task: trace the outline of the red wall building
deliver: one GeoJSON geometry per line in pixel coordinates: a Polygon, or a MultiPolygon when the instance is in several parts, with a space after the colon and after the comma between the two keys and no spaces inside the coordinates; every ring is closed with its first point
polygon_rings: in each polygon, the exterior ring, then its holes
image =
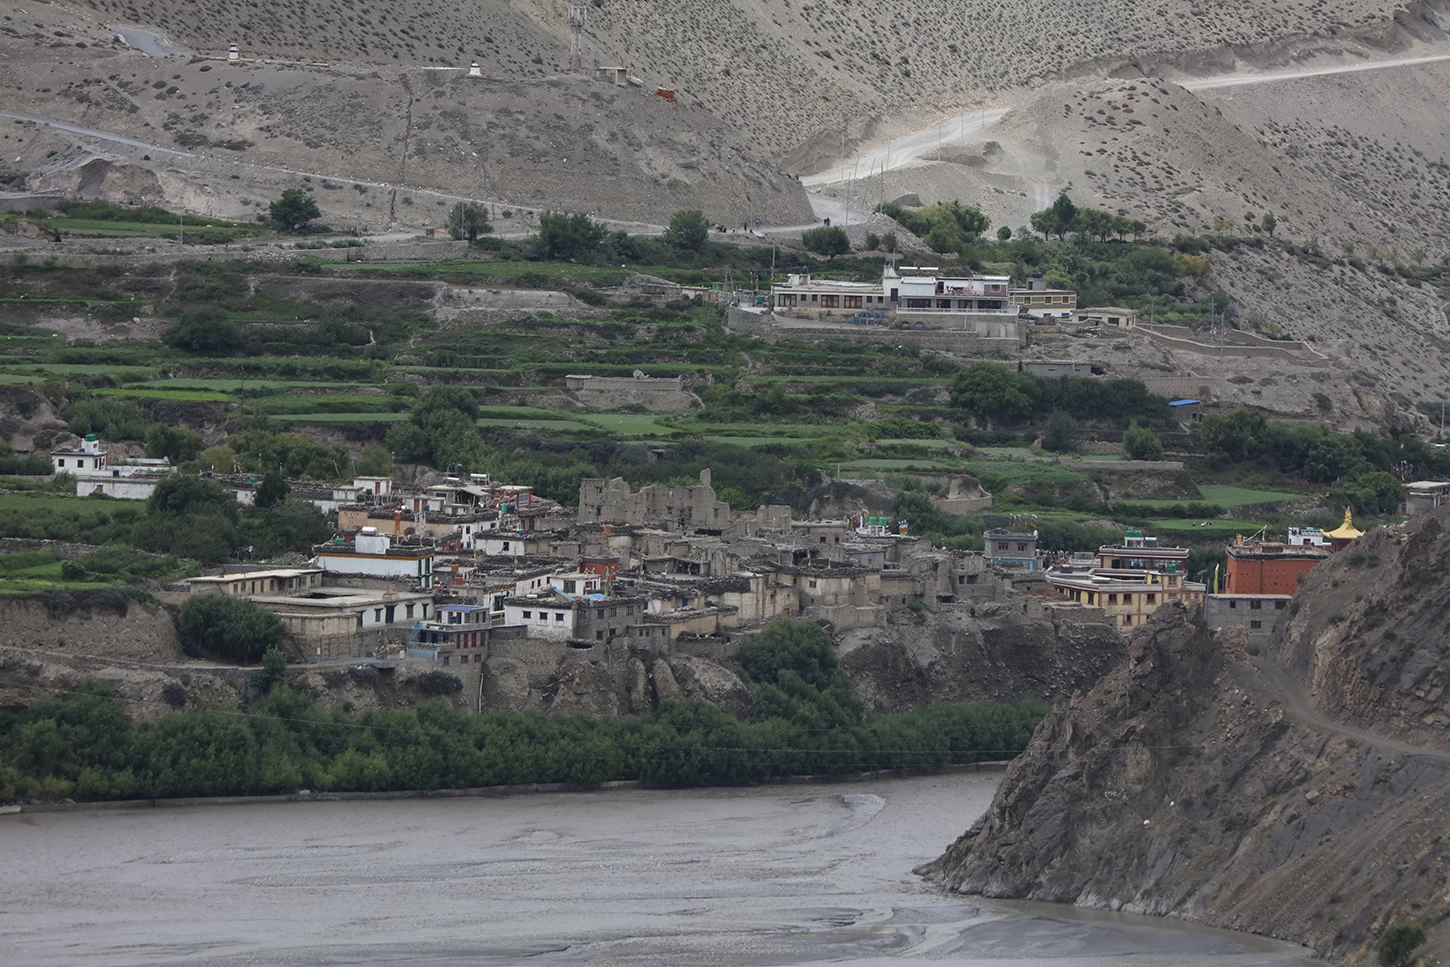
{"type": "Polygon", "coordinates": [[[1327,550],[1311,546],[1296,546],[1265,542],[1248,544],[1235,544],[1227,548],[1226,580],[1223,594],[1259,594],[1292,595],[1297,592],[1300,579],[1327,557],[1327,550]]]}

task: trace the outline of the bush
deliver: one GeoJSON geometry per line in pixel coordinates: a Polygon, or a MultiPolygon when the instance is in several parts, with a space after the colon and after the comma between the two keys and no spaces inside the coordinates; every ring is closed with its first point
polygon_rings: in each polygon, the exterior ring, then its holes
{"type": "Polygon", "coordinates": [[[227,353],[239,348],[244,341],[240,327],[220,310],[208,307],[198,307],[185,310],[177,321],[163,332],[162,341],[168,346],[190,352],[211,355],[227,353]]]}
{"type": "Polygon", "coordinates": [[[1421,924],[1412,921],[1392,924],[1380,938],[1376,945],[1379,962],[1384,967],[1397,967],[1407,962],[1413,950],[1426,942],[1426,932],[1421,924]]]}
{"type": "Polygon", "coordinates": [[[423,694],[431,696],[439,696],[462,691],[463,686],[462,680],[456,675],[438,670],[430,670],[415,677],[411,681],[423,694]]]}
{"type": "Polygon", "coordinates": [[[1163,459],[1164,448],[1160,438],[1150,430],[1141,427],[1134,421],[1124,433],[1123,444],[1125,455],[1134,460],[1154,461],[1163,459]]]}
{"type": "Polygon", "coordinates": [[[837,227],[821,227],[805,231],[802,236],[802,243],[807,251],[830,258],[849,253],[851,249],[849,238],[844,229],[837,227]]]}
{"type": "Polygon", "coordinates": [[[1061,410],[1055,410],[1048,419],[1043,436],[1043,448],[1049,451],[1059,453],[1069,453],[1078,447],[1078,430],[1076,422],[1069,414],[1061,410]]]}
{"type": "Polygon", "coordinates": [[[214,593],[189,596],[181,610],[181,628],[185,636],[195,645],[209,652],[244,663],[249,663],[260,659],[268,649],[278,646],[282,640],[283,628],[277,615],[248,600],[214,593]]]}

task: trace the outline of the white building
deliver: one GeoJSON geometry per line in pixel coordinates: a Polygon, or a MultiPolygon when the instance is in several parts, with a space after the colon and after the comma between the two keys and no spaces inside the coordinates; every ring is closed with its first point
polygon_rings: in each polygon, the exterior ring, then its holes
{"type": "Polygon", "coordinates": [[[116,499],[145,500],[149,498],[160,483],[175,473],[172,467],[113,465],[99,470],[69,471],[76,476],[76,496],[87,496],[94,493],[100,493],[116,499]]]}
{"type": "Polygon", "coordinates": [[[889,308],[882,284],[813,279],[809,273],[794,273],[789,275],[786,282],[772,285],[772,304],[775,310],[784,314],[824,316],[854,314],[867,311],[884,312],[889,308]]]}
{"type": "Polygon", "coordinates": [[[520,625],[526,628],[527,637],[557,640],[568,640],[575,637],[576,612],[576,602],[565,598],[549,595],[536,597],[518,597],[506,599],[504,603],[504,624],[509,625],[520,625]]]}
{"type": "Polygon", "coordinates": [[[572,596],[594,594],[602,594],[604,590],[604,579],[602,575],[585,572],[569,572],[550,575],[548,580],[555,592],[564,595],[572,596]]]}
{"type": "Polygon", "coordinates": [[[887,269],[882,282],[889,302],[897,304],[899,309],[917,312],[1016,314],[1017,308],[1010,303],[1010,277],[1003,275],[977,276],[955,276],[943,273],[937,266],[903,266],[896,270],[887,269]]]}
{"type": "Polygon", "coordinates": [[[434,551],[429,547],[414,546],[394,547],[389,537],[377,533],[376,528],[365,527],[352,542],[340,542],[314,547],[316,564],[324,570],[338,573],[416,582],[423,588],[432,588],[434,551]]]}
{"type": "Polygon", "coordinates": [[[51,452],[52,464],[54,473],[64,472],[75,473],[82,471],[98,471],[107,465],[108,451],[102,448],[97,436],[93,433],[86,435],[79,449],[56,450],[51,452]]]}

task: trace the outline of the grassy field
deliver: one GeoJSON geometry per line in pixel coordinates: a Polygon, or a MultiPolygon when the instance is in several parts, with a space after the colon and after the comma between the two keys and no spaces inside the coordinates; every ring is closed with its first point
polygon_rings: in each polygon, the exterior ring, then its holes
{"type": "Polygon", "coordinates": [[[667,436],[679,432],[675,428],[659,424],[656,417],[646,414],[577,414],[577,420],[593,426],[628,436],[655,435],[667,436]]]}
{"type": "Polygon", "coordinates": [[[1187,500],[1136,500],[1132,502],[1154,507],[1164,507],[1182,503],[1209,503],[1225,509],[1237,507],[1305,499],[1312,496],[1308,494],[1219,484],[1205,484],[1200,486],[1201,497],[1187,500]]]}
{"type": "Polygon", "coordinates": [[[45,382],[46,378],[42,376],[7,373],[0,373],[0,385],[37,385],[45,382]]]}
{"type": "Polygon", "coordinates": [[[48,374],[81,376],[113,374],[119,377],[127,377],[138,378],[160,372],[160,367],[117,364],[35,363],[27,364],[21,361],[11,362],[0,362],[0,366],[12,371],[18,370],[24,372],[40,371],[48,374]]]}
{"type": "Polygon", "coordinates": [[[126,398],[147,398],[198,401],[231,401],[232,397],[225,393],[193,389],[169,389],[165,388],[145,389],[119,388],[121,389],[99,389],[95,391],[96,395],[126,398]]]}
{"type": "Polygon", "coordinates": [[[397,422],[409,420],[409,413],[387,412],[362,412],[360,413],[318,413],[296,414],[273,414],[271,418],[284,423],[316,423],[355,424],[397,422]]]}
{"type": "Polygon", "coordinates": [[[94,509],[121,504],[133,504],[128,501],[114,501],[104,498],[34,493],[0,493],[0,510],[30,510],[49,509],[66,510],[79,508],[94,509]]]}

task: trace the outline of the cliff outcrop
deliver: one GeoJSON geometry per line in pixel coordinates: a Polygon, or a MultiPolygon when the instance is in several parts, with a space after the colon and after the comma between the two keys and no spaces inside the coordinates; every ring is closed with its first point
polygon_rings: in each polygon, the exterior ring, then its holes
{"type": "Polygon", "coordinates": [[[1443,511],[1396,529],[1379,529],[1310,573],[1284,628],[1261,656],[1251,656],[1229,640],[1216,640],[1198,619],[1175,604],[1130,638],[1128,662],[1043,720],[1027,752],[1012,763],[989,811],[939,859],[921,870],[955,892],[1059,902],[1177,917],[1299,941],[1336,960],[1356,961],[1392,921],[1418,919],[1430,932],[1423,954],[1432,959],[1450,954],[1446,884],[1450,861],[1444,816],[1450,815],[1450,753],[1444,742],[1446,594],[1450,538],[1443,511]]]}
{"type": "Polygon", "coordinates": [[[894,711],[943,702],[982,700],[1006,701],[1063,699],[1088,688],[1127,658],[1126,642],[1113,625],[1100,621],[1028,616],[1018,607],[992,601],[958,605],[936,613],[896,612],[892,625],[851,630],[837,637],[842,668],[859,691],[869,711],[894,711]]]}

